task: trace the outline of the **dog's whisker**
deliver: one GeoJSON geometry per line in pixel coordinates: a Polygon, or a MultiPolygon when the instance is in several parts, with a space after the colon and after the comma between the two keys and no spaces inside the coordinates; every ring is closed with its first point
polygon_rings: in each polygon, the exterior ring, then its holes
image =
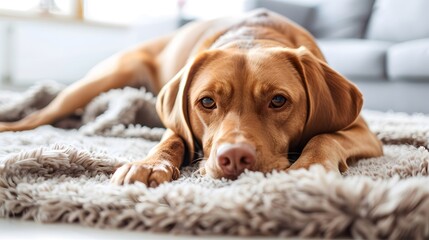
{"type": "Polygon", "coordinates": [[[194,176],[200,174],[198,175],[203,175],[201,174],[204,169],[204,167],[201,167],[192,172],[191,176],[194,176]]]}
{"type": "Polygon", "coordinates": [[[191,175],[193,177],[195,177],[197,175],[205,175],[205,167],[199,167],[199,168],[192,172],[191,175]]]}
{"type": "Polygon", "coordinates": [[[195,164],[199,163],[199,167],[196,170],[191,173],[191,176],[194,176],[198,174],[201,175],[205,175],[205,167],[203,166],[201,166],[203,161],[207,161],[207,159],[203,157],[198,157],[200,158],[196,158],[194,161],[195,164]]]}
{"type": "Polygon", "coordinates": [[[193,161],[197,162],[205,160],[208,160],[203,157],[198,157],[200,158],[197,158],[193,161]]]}

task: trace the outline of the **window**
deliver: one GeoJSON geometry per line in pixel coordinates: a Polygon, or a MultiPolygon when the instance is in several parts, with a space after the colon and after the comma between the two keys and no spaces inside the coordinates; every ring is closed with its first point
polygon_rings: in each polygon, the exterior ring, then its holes
{"type": "Polygon", "coordinates": [[[145,17],[154,17],[173,16],[178,14],[178,6],[176,0],[90,0],[85,2],[85,18],[92,21],[122,24],[129,24],[136,21],[140,18],[145,17]]]}
{"type": "Polygon", "coordinates": [[[243,11],[244,4],[246,0],[0,0],[0,16],[6,12],[9,15],[38,17],[42,16],[55,18],[56,17],[67,18],[85,21],[109,23],[113,24],[128,25],[142,18],[153,18],[171,16],[181,16],[187,19],[205,19],[228,15],[236,15],[243,11]]]}
{"type": "Polygon", "coordinates": [[[173,16],[178,15],[178,4],[177,0],[0,0],[0,15],[7,13],[8,16],[34,16],[66,17],[72,19],[95,22],[101,22],[114,24],[127,25],[143,17],[152,17],[173,16]]]}
{"type": "Polygon", "coordinates": [[[17,11],[28,11],[37,6],[39,2],[39,0],[12,0],[14,1],[6,0],[0,0],[0,7],[1,9],[17,11]]]}
{"type": "Polygon", "coordinates": [[[38,14],[42,14],[46,13],[58,15],[72,15],[75,5],[80,1],[72,0],[11,0],[0,0],[0,9],[5,10],[12,11],[17,13],[38,14]]]}

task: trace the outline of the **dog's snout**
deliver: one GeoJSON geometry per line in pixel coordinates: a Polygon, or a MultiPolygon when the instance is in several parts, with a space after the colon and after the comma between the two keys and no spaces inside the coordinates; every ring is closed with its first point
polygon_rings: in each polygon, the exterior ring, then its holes
{"type": "Polygon", "coordinates": [[[251,168],[254,164],[256,160],[256,152],[254,148],[248,144],[244,144],[240,143],[241,144],[224,144],[220,145],[217,151],[217,161],[226,178],[234,179],[242,173],[246,169],[251,168]]]}

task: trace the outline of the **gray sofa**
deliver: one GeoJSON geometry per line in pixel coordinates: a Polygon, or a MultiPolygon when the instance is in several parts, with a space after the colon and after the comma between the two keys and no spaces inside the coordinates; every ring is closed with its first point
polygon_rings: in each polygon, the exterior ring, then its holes
{"type": "Polygon", "coordinates": [[[366,109],[429,113],[429,0],[283,0],[254,0],[248,2],[247,9],[263,7],[277,12],[288,17],[307,29],[315,36],[329,64],[356,84],[363,92],[365,101],[364,105],[366,109]]]}

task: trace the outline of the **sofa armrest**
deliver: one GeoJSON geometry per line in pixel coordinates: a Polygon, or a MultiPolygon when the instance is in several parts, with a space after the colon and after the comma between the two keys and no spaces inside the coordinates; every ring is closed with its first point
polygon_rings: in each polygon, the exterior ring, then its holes
{"type": "Polygon", "coordinates": [[[316,8],[317,4],[310,2],[306,1],[288,0],[251,0],[246,2],[246,10],[251,10],[257,8],[264,8],[278,13],[290,19],[305,28],[308,28],[309,24],[311,20],[311,16],[314,12],[316,8]]]}

